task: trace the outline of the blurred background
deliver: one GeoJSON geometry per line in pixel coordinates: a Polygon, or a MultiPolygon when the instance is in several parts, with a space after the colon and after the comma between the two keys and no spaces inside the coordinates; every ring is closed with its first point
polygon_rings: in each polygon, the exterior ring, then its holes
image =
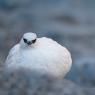
{"type": "MultiPolygon", "coordinates": [[[[68,89],[70,93],[70,94],[66,93],[63,95],[95,95],[95,0],[0,0],[0,61],[1,65],[4,64],[5,59],[11,47],[18,43],[23,34],[23,33],[32,31],[33,32],[38,33],[36,34],[40,37],[44,36],[49,37],[55,40],[68,48],[72,55],[73,61],[73,65],[71,70],[64,79],[69,80],[69,84],[67,81],[65,84],[68,89]],[[75,89],[79,89],[75,91],[78,94],[71,94],[73,90],[75,89]]],[[[64,83],[62,87],[64,88],[64,83]]],[[[54,95],[52,94],[47,94],[50,95],[54,95]]],[[[58,94],[53,94],[56,95],[60,95],[58,94]]],[[[62,95],[64,94],[59,94],[62,95]]]]}

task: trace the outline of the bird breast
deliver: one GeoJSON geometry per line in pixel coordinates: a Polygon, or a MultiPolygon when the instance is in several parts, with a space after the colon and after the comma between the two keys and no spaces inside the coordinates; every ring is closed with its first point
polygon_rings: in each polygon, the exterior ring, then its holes
{"type": "Polygon", "coordinates": [[[56,76],[60,76],[58,75],[62,76],[64,75],[70,70],[71,66],[71,57],[67,49],[59,45],[53,44],[45,44],[43,45],[42,45],[38,48],[34,48],[30,50],[22,51],[21,55],[22,57],[21,61],[21,65],[23,65],[25,67],[29,68],[33,70],[37,70],[42,72],[40,73],[46,73],[56,76]]]}

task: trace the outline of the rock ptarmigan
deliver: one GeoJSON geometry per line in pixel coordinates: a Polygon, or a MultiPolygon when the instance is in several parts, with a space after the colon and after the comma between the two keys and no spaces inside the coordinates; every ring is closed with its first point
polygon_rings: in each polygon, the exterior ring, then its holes
{"type": "Polygon", "coordinates": [[[6,66],[9,70],[13,70],[21,67],[22,69],[22,67],[27,68],[31,70],[35,70],[39,72],[44,74],[48,74],[56,77],[62,76],[63,77],[68,73],[70,69],[72,64],[72,60],[70,52],[64,47],[59,44],[55,41],[49,38],[44,37],[40,38],[39,39],[35,33],[28,32],[30,33],[25,33],[22,38],[20,42],[13,47],[10,51],[8,56],[6,60],[6,66]]]}

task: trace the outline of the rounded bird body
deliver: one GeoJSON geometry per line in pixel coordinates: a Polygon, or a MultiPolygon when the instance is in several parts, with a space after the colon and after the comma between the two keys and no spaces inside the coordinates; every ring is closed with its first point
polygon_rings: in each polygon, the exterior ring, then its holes
{"type": "MultiPolygon", "coordinates": [[[[31,38],[32,39],[31,44],[31,45],[26,42],[28,42],[27,39],[28,41],[28,36],[26,36],[26,38],[24,33],[24,38],[21,39],[20,43],[14,46],[9,53],[9,54],[6,61],[7,67],[8,69],[9,67],[9,70],[13,69],[13,70],[21,67],[28,68],[28,69],[37,71],[41,73],[51,75],[57,77],[61,76],[64,77],[69,71],[71,67],[72,63],[71,55],[69,51],[64,47],[59,44],[55,41],[49,38],[44,37],[40,38],[36,38],[36,35],[34,39],[32,36],[30,37],[29,36],[29,41],[30,39],[31,38]],[[24,43],[25,38],[26,39],[26,40],[24,43]]],[[[25,33],[28,35],[32,34],[30,33],[25,33]]]]}

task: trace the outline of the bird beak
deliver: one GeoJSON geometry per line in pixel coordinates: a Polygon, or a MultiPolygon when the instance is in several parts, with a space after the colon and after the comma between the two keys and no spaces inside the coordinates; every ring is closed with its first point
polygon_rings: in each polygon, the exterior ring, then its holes
{"type": "Polygon", "coordinates": [[[27,44],[30,45],[33,43],[30,41],[28,41],[27,44]]]}

